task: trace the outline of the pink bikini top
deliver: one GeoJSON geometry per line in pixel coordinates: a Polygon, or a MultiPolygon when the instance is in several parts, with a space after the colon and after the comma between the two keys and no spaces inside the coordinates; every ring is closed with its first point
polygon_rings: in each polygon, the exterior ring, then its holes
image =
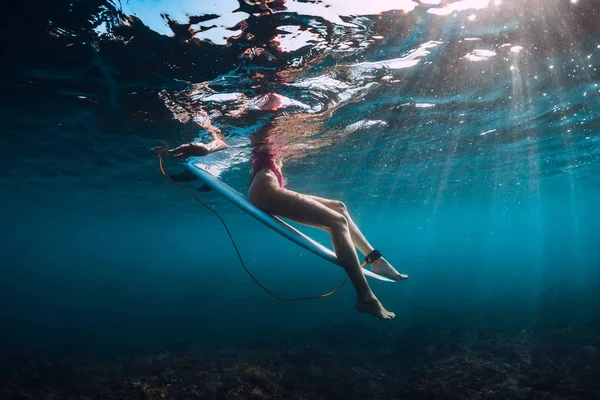
{"type": "MultiPolygon", "coordinates": [[[[274,161],[278,154],[271,141],[268,139],[263,143],[261,143],[252,147],[252,155],[253,173],[251,181],[258,172],[263,169],[269,169],[276,175],[280,187],[284,188],[284,181],[282,173],[276,166],[274,161]]],[[[277,111],[282,105],[284,97],[274,92],[272,92],[264,97],[264,103],[260,105],[260,110],[277,111]]]]}
{"type": "Polygon", "coordinates": [[[273,150],[271,146],[267,145],[261,145],[252,148],[252,160],[253,170],[252,179],[260,171],[264,169],[268,169],[272,171],[276,176],[278,180],[279,185],[282,189],[284,186],[284,181],[283,176],[281,172],[277,167],[274,161],[278,154],[273,150]]]}

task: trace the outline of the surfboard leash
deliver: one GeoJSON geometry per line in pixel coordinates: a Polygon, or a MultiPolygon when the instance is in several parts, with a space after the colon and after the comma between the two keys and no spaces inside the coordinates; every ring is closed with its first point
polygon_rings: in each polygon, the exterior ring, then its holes
{"type": "Polygon", "coordinates": [[[318,299],[328,297],[338,292],[348,279],[346,279],[333,290],[327,293],[318,295],[296,298],[288,298],[282,297],[273,292],[260,283],[249,270],[245,264],[233,237],[226,223],[219,213],[209,206],[183,185],[181,183],[174,180],[166,173],[163,167],[163,160],[160,148],[156,152],[159,162],[159,167],[163,176],[186,192],[198,202],[212,213],[219,219],[226,231],[233,246],[241,265],[245,271],[260,288],[273,297],[281,301],[290,302],[318,299]]]}

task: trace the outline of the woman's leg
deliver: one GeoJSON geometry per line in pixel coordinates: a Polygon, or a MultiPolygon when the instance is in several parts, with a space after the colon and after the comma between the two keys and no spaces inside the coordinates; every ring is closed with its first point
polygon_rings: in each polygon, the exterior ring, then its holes
{"type": "Polygon", "coordinates": [[[367,313],[383,320],[388,320],[394,318],[394,313],[387,311],[381,304],[371,290],[362,271],[352,240],[348,222],[345,216],[329,208],[305,195],[285,189],[279,188],[276,183],[257,175],[250,188],[249,195],[250,201],[258,207],[272,214],[284,217],[303,224],[326,230],[331,234],[334,249],[340,263],[344,268],[355,288],[358,298],[356,307],[359,311],[367,313]]]}
{"type": "Polygon", "coordinates": [[[340,201],[328,199],[310,195],[306,195],[311,198],[322,204],[328,208],[337,212],[345,216],[348,221],[353,244],[366,256],[375,249],[367,240],[352,219],[344,203],[340,201]]]}
{"type": "MultiPolygon", "coordinates": [[[[351,217],[344,203],[337,200],[332,200],[315,196],[307,195],[310,198],[322,204],[328,208],[343,215],[347,219],[352,241],[357,248],[366,256],[374,250],[374,247],[369,243],[351,217]]],[[[372,263],[371,268],[373,272],[396,280],[407,279],[407,275],[401,274],[383,257],[372,263]]]]}

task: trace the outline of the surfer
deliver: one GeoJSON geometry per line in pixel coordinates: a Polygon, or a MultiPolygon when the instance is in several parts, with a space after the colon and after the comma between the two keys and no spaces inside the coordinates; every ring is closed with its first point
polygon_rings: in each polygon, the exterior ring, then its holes
{"type": "MultiPolygon", "coordinates": [[[[382,320],[390,320],[396,317],[394,313],[386,310],[370,288],[361,267],[371,264],[371,272],[396,280],[408,279],[405,274],[400,274],[367,240],[352,219],[343,202],[300,193],[287,189],[282,172],[282,156],[267,129],[261,129],[251,136],[253,172],[248,191],[248,198],[251,203],[268,213],[289,219],[299,223],[321,229],[330,233],[336,255],[353,284],[357,294],[356,310],[372,315],[382,320]],[[366,256],[362,266],[354,247],[366,256]]],[[[180,159],[196,156],[203,156],[229,148],[220,130],[205,119],[201,125],[210,135],[212,140],[208,143],[190,142],[169,150],[168,154],[180,159]]],[[[276,110],[282,99],[280,95],[272,93],[264,97],[261,109],[276,110]]],[[[191,180],[188,172],[171,177],[180,181],[191,180]]]]}

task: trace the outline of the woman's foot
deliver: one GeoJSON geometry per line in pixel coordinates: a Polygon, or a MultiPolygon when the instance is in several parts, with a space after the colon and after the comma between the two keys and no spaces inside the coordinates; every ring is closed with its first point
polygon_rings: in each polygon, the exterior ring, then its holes
{"type": "Polygon", "coordinates": [[[394,312],[387,311],[379,301],[378,299],[374,298],[367,301],[359,299],[356,304],[356,309],[360,312],[369,314],[381,320],[392,320],[395,316],[394,312]]]}
{"type": "Polygon", "coordinates": [[[390,264],[382,257],[374,261],[371,265],[371,272],[380,275],[387,277],[394,280],[403,280],[409,277],[405,274],[401,274],[390,264]]]}

